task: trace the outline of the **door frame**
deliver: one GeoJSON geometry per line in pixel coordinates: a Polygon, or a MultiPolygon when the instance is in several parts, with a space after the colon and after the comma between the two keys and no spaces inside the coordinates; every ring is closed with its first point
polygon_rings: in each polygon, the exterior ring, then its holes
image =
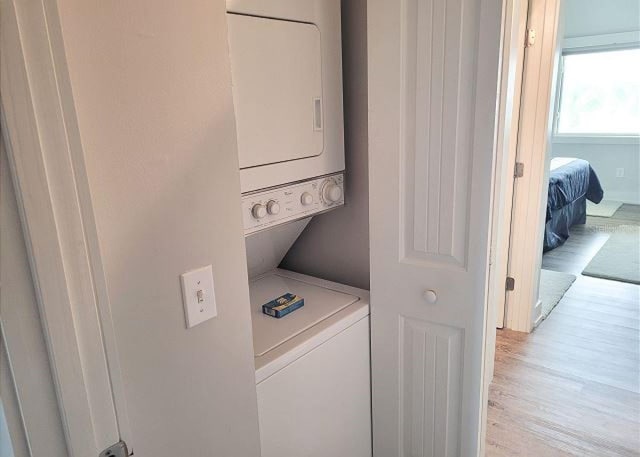
{"type": "MultiPolygon", "coordinates": [[[[0,411],[4,406],[10,444],[15,457],[41,456],[66,457],[68,452],[51,371],[48,353],[37,303],[17,202],[8,164],[5,141],[0,135],[0,253],[0,273],[2,284],[0,290],[0,411]]],[[[2,439],[0,435],[0,448],[4,448],[2,439]]]]}
{"type": "Polygon", "coordinates": [[[515,290],[506,292],[505,327],[516,331],[529,332],[541,321],[541,303],[539,299],[539,282],[542,259],[545,214],[547,197],[552,126],[558,66],[561,44],[561,31],[560,24],[562,0],[529,0],[529,16],[527,28],[536,31],[535,43],[527,49],[523,70],[522,95],[518,133],[517,161],[524,164],[524,176],[515,180],[508,265],[508,276],[515,278],[515,290]]]}
{"type": "Polygon", "coordinates": [[[522,95],[523,70],[526,49],[525,40],[528,18],[529,0],[508,0],[505,7],[506,15],[503,27],[504,32],[501,90],[497,144],[496,170],[495,174],[493,227],[491,245],[491,261],[494,272],[491,280],[498,282],[491,285],[492,298],[491,303],[495,303],[493,311],[497,328],[504,328],[506,297],[505,283],[507,275],[514,187],[514,174],[518,142],[518,128],[522,95]]]}
{"type": "Polygon", "coordinates": [[[505,285],[507,273],[514,179],[513,179],[516,157],[524,63],[525,41],[529,0],[505,0],[503,4],[501,68],[500,73],[500,91],[496,137],[496,154],[494,168],[494,182],[492,204],[489,281],[485,328],[482,392],[480,440],[480,455],[485,455],[487,424],[489,389],[494,373],[496,342],[496,323],[501,321],[498,313],[504,313],[506,296],[505,285]]]}
{"type": "MultiPolygon", "coordinates": [[[[544,210],[547,194],[544,184],[548,178],[548,156],[546,152],[550,146],[550,130],[553,119],[552,106],[555,87],[559,49],[559,20],[561,16],[561,0],[505,0],[503,22],[501,76],[493,194],[489,283],[489,299],[487,305],[483,367],[482,408],[479,455],[485,455],[489,391],[494,372],[496,344],[496,324],[500,322],[498,312],[504,313],[503,326],[515,330],[530,331],[534,322],[521,322],[513,317],[520,315],[533,317],[532,312],[526,313],[523,309],[532,310],[532,303],[515,302],[520,296],[504,290],[506,277],[516,274],[512,268],[513,235],[526,230],[531,240],[531,228],[521,223],[513,225],[514,213],[529,209],[534,215],[544,210]],[[533,202],[522,202],[522,182],[519,178],[514,181],[514,162],[523,160],[522,152],[524,141],[530,141],[532,135],[537,141],[529,151],[542,151],[545,160],[525,163],[525,169],[542,176],[537,182],[539,187],[526,194],[533,202]],[[531,48],[526,41],[529,28],[539,28],[535,61],[530,55],[531,48]],[[526,14],[521,16],[520,2],[528,2],[526,14]],[[548,101],[537,106],[539,97],[546,94],[548,101]],[[537,107],[532,113],[528,107],[537,107]]],[[[544,226],[539,224],[535,226],[537,243],[523,243],[526,252],[540,267],[544,226]]],[[[535,277],[518,277],[516,291],[522,292],[522,284],[535,287],[536,305],[538,293],[539,267],[535,277]]]]}
{"type": "MultiPolygon", "coordinates": [[[[3,133],[35,289],[68,448],[71,457],[95,456],[121,439],[132,447],[113,326],[89,193],[89,187],[66,62],[56,0],[30,1],[0,0],[2,58],[0,83],[3,133]]],[[[27,381],[19,377],[14,379],[16,384],[27,381]]]]}

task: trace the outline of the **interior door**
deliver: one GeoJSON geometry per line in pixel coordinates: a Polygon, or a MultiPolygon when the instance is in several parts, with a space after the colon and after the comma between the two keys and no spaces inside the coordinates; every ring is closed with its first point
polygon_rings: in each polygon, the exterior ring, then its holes
{"type": "Polygon", "coordinates": [[[478,455],[480,449],[484,345],[486,324],[496,117],[500,63],[502,2],[498,0],[406,0],[399,2],[373,0],[368,3],[371,282],[373,435],[375,457],[478,455]]]}

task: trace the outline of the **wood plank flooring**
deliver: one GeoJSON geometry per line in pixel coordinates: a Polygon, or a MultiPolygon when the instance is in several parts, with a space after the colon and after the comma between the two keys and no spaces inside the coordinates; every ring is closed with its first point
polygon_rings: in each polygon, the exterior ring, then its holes
{"type": "Polygon", "coordinates": [[[619,282],[581,276],[582,270],[619,225],[640,225],[640,206],[623,205],[612,218],[588,217],[587,225],[572,227],[570,239],[562,246],[543,256],[543,268],[576,274],[578,278],[546,320],[532,334],[498,330],[494,379],[490,391],[487,436],[487,456],[550,456],[640,456],[640,286],[619,282]]]}

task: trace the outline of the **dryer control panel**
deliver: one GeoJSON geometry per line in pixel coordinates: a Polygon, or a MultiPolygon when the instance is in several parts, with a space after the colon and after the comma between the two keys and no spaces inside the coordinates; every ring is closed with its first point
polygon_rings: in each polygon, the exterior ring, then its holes
{"type": "Polygon", "coordinates": [[[243,221],[245,236],[278,225],[312,216],[335,208],[344,204],[344,177],[342,172],[330,175],[255,192],[242,195],[242,201],[243,221]]]}

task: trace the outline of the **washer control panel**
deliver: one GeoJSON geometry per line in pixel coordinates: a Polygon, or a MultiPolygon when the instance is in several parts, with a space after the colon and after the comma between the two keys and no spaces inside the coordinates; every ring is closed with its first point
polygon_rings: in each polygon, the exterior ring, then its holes
{"type": "Polygon", "coordinates": [[[245,236],[277,225],[308,217],[340,206],[344,204],[344,178],[343,173],[331,175],[246,194],[242,196],[243,221],[245,236]]]}

